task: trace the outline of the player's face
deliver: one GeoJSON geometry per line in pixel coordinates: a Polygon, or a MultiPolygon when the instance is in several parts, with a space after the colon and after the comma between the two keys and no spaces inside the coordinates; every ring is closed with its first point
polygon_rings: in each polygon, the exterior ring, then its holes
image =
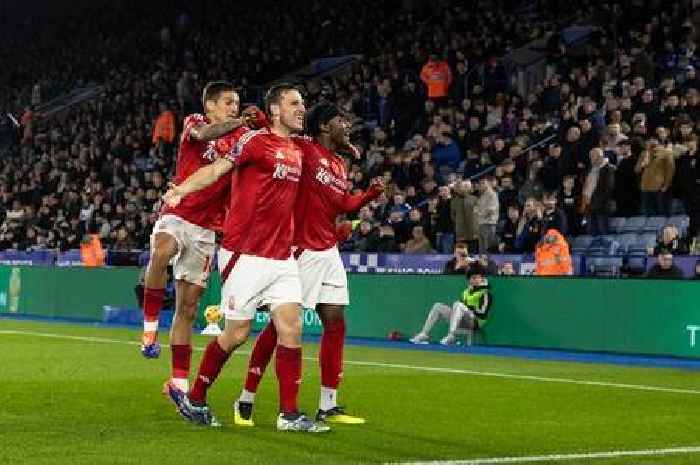
{"type": "Polygon", "coordinates": [[[333,142],[338,146],[342,146],[346,145],[350,143],[350,125],[346,118],[340,115],[337,115],[328,122],[329,133],[333,142]]]}
{"type": "Polygon", "coordinates": [[[300,93],[296,90],[290,90],[283,93],[279,101],[280,123],[288,128],[292,132],[299,132],[303,130],[305,111],[304,101],[300,93]]]}
{"type": "Polygon", "coordinates": [[[208,113],[212,119],[218,122],[237,117],[239,112],[240,102],[238,94],[233,91],[225,91],[220,94],[216,100],[207,102],[207,107],[208,113]]]}

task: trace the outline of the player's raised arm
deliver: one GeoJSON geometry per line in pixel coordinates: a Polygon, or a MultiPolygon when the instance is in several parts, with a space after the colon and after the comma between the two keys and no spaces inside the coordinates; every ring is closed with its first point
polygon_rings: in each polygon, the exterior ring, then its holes
{"type": "Polygon", "coordinates": [[[189,133],[191,138],[197,140],[206,142],[215,140],[231,132],[245,124],[245,118],[232,118],[226,121],[218,123],[201,124],[192,128],[189,133]]]}
{"type": "Polygon", "coordinates": [[[163,199],[170,207],[174,207],[178,205],[184,196],[203,189],[214,183],[221,177],[233,169],[235,165],[234,162],[226,158],[219,158],[210,164],[201,168],[191,175],[181,185],[174,185],[164,194],[163,199]]]}

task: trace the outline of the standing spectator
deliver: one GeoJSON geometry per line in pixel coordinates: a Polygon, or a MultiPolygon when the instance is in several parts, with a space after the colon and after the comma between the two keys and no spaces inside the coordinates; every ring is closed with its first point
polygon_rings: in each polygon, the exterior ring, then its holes
{"type": "Polygon", "coordinates": [[[474,248],[474,243],[478,237],[478,227],[475,215],[475,209],[477,200],[475,196],[471,194],[472,188],[471,180],[462,180],[456,184],[452,192],[451,203],[451,217],[455,227],[456,241],[466,242],[471,250],[477,249],[478,245],[474,248]]]}
{"type": "Polygon", "coordinates": [[[173,144],[175,137],[175,116],[173,112],[167,108],[164,102],[159,105],[160,114],[156,119],[153,126],[152,141],[154,146],[161,142],[169,145],[173,144]]]}
{"type": "Polygon", "coordinates": [[[671,151],[664,147],[650,147],[650,149],[643,151],[637,164],[636,168],[636,172],[641,174],[641,210],[643,215],[657,215],[670,216],[671,202],[670,189],[675,169],[675,165],[671,151]]]}
{"type": "Polygon", "coordinates": [[[675,160],[675,173],[674,182],[675,186],[674,190],[679,198],[682,202],[686,213],[690,214],[693,209],[693,203],[697,195],[698,187],[696,183],[697,177],[697,171],[700,167],[697,166],[697,144],[696,140],[689,140],[681,153],[680,157],[675,160]]]}
{"type": "Polygon", "coordinates": [[[520,232],[517,237],[515,243],[515,250],[522,253],[530,254],[534,253],[535,248],[543,233],[542,221],[543,215],[543,206],[533,197],[526,199],[524,205],[523,212],[518,229],[520,232]]]}
{"type": "Polygon", "coordinates": [[[569,230],[568,227],[566,215],[563,210],[558,207],[557,198],[557,192],[546,192],[543,197],[543,226],[544,230],[554,229],[558,231],[563,235],[567,235],[569,230]]]}
{"type": "Polygon", "coordinates": [[[562,200],[562,208],[566,216],[567,226],[570,234],[576,235],[580,233],[581,223],[579,212],[578,195],[576,188],[575,178],[571,175],[566,175],[563,179],[561,194],[562,200]]]}
{"type": "Polygon", "coordinates": [[[500,253],[516,253],[515,244],[516,240],[521,231],[518,229],[525,224],[520,222],[520,212],[517,205],[510,205],[507,210],[507,216],[501,232],[501,236],[498,249],[500,253]]]}
{"type": "Polygon", "coordinates": [[[490,177],[483,177],[480,181],[480,189],[481,193],[477,201],[475,208],[475,215],[478,227],[479,253],[485,253],[496,244],[496,227],[498,223],[500,209],[499,204],[498,196],[493,188],[494,179],[490,177]]]}
{"type": "Polygon", "coordinates": [[[589,212],[589,233],[593,236],[607,234],[608,230],[608,219],[610,211],[610,203],[614,192],[615,174],[614,169],[604,156],[602,149],[598,148],[594,148],[590,152],[591,167],[586,178],[583,189],[583,200],[589,212]]]}
{"type": "Polygon", "coordinates": [[[646,275],[647,278],[654,279],[683,279],[683,272],[673,263],[673,254],[667,250],[663,249],[659,251],[657,258],[657,263],[650,268],[646,275]]]}
{"type": "Polygon", "coordinates": [[[546,192],[552,192],[558,190],[561,185],[564,173],[564,164],[561,157],[562,149],[558,143],[552,143],[549,147],[548,155],[544,162],[543,166],[540,173],[542,185],[546,192]]]}
{"type": "Polygon", "coordinates": [[[446,104],[450,86],[452,82],[452,73],[447,62],[443,60],[439,62],[436,52],[429,55],[429,61],[422,67],[420,75],[421,79],[426,86],[428,98],[432,100],[439,106],[446,104]]]}
{"type": "Polygon", "coordinates": [[[536,267],[535,274],[538,276],[552,276],[571,275],[573,272],[572,262],[568,244],[564,236],[554,229],[549,229],[536,247],[535,257],[536,267]]]}
{"type": "Polygon", "coordinates": [[[628,217],[638,214],[640,194],[639,185],[639,178],[635,170],[638,158],[632,155],[630,140],[624,140],[617,144],[617,149],[618,161],[615,173],[615,197],[617,208],[617,216],[628,217]]]}

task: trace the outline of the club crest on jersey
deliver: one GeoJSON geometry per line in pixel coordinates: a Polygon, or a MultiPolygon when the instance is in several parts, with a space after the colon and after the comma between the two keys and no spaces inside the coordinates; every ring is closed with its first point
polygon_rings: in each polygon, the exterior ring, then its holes
{"type": "MultiPolygon", "coordinates": [[[[209,141],[204,151],[202,156],[209,161],[212,162],[218,158],[218,153],[217,141],[209,141]]],[[[221,150],[220,153],[225,153],[228,151],[221,150]]]]}

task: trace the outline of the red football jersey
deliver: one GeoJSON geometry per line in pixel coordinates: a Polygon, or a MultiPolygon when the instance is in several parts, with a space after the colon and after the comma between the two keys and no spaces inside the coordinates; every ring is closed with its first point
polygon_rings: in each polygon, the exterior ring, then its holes
{"type": "Polygon", "coordinates": [[[231,207],[224,223],[224,234],[222,246],[228,250],[250,255],[275,259],[285,259],[290,257],[294,234],[294,207],[302,170],[302,154],[299,148],[291,138],[283,138],[271,132],[269,128],[249,131],[239,137],[235,134],[227,136],[216,145],[222,146],[219,153],[235,163],[236,167],[231,176],[231,207]]]}
{"type": "Polygon", "coordinates": [[[335,220],[339,214],[348,212],[348,191],[346,165],[342,158],[308,137],[293,137],[302,152],[303,158],[302,183],[295,208],[295,245],[303,249],[318,250],[325,250],[335,245],[337,241],[335,220]]]}
{"type": "MultiPolygon", "coordinates": [[[[225,177],[223,177],[203,190],[186,195],[174,209],[166,205],[162,209],[161,214],[173,214],[189,222],[207,229],[218,229],[222,223],[228,203],[230,190],[230,181],[225,177]]],[[[200,168],[213,162],[218,157],[215,145],[216,141],[205,142],[196,140],[190,137],[191,129],[198,125],[210,123],[206,116],[199,114],[193,114],[185,117],[178,153],[176,168],[175,184],[180,184],[200,168]]]]}

